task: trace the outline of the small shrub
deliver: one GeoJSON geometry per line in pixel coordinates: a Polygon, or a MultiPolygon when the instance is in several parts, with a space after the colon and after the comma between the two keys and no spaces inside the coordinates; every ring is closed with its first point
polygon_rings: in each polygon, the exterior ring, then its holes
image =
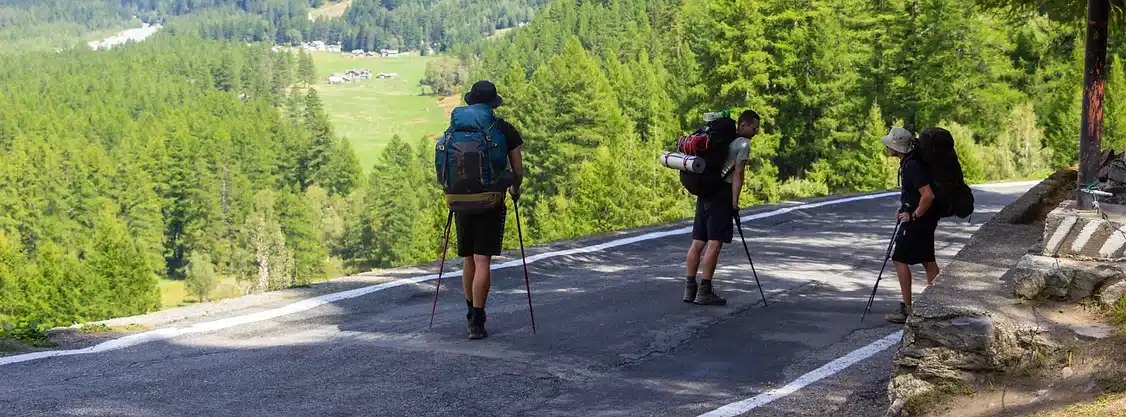
{"type": "Polygon", "coordinates": [[[827,185],[823,183],[807,179],[801,179],[791,178],[784,182],[779,188],[779,194],[782,199],[798,199],[823,196],[829,194],[829,190],[827,185]]]}

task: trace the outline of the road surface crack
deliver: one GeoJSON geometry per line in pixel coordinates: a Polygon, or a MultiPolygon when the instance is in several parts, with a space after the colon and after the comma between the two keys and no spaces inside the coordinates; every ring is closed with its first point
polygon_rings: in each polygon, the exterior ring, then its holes
{"type": "MultiPolygon", "coordinates": [[[[672,343],[663,343],[659,341],[650,344],[649,349],[640,354],[604,367],[613,370],[630,367],[643,363],[654,357],[669,354],[692,341],[701,333],[723,322],[728,318],[740,315],[762,304],[760,300],[723,315],[714,317],[695,325],[682,326],[663,333],[667,335],[672,334],[664,340],[675,339],[672,343]],[[675,334],[685,332],[682,337],[676,338],[675,334]]],[[[766,298],[773,301],[783,297],[788,297],[802,290],[820,285],[820,282],[812,281],[787,289],[766,298]]]]}

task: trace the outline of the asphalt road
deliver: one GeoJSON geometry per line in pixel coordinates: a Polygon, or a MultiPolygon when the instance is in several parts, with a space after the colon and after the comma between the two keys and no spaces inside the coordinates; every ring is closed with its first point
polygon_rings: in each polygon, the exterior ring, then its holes
{"type": "MultiPolygon", "coordinates": [[[[521,267],[495,270],[488,310],[488,340],[467,341],[459,273],[443,281],[434,328],[427,331],[434,282],[399,286],[277,318],[205,333],[187,335],[100,353],[48,358],[0,366],[0,416],[696,416],[786,385],[821,366],[902,329],[883,321],[882,315],[897,306],[898,292],[893,273],[886,275],[873,311],[863,323],[860,319],[894,225],[895,196],[784,213],[744,223],[744,229],[769,306],[763,304],[739,239],[723,249],[716,290],[729,300],[725,307],[705,307],[682,303],[683,259],[690,237],[683,234],[639,242],[590,253],[549,258],[530,264],[537,334],[532,334],[521,267]]],[[[883,411],[894,346],[772,402],[747,410],[753,416],[877,416],[883,411]]],[[[938,231],[940,264],[951,258],[981,223],[1030,187],[1025,184],[975,190],[978,209],[971,222],[944,220],[938,231]]],[[[678,225],[528,249],[530,255],[684,227],[678,225]]],[[[750,215],[788,205],[743,211],[750,215]]],[[[925,281],[916,279],[916,294],[925,281]]]]}

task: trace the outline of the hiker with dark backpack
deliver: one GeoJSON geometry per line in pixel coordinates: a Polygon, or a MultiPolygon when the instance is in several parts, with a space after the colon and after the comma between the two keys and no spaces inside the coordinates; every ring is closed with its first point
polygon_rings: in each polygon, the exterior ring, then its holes
{"type": "Polygon", "coordinates": [[[453,109],[449,128],[436,144],[436,167],[439,182],[443,188],[447,204],[456,223],[458,256],[463,258],[463,287],[467,309],[467,322],[469,339],[481,339],[487,337],[485,307],[490,285],[491,258],[501,253],[506,214],[505,193],[509,193],[515,202],[519,200],[523,173],[521,147],[523,142],[520,134],[512,125],[494,115],[494,110],[502,104],[502,98],[497,92],[495,85],[488,81],[481,81],[474,84],[464,98],[467,105],[453,109]]]}
{"type": "Polygon", "coordinates": [[[738,214],[739,201],[744,179],[744,173],[750,150],[750,141],[759,131],[760,115],[748,109],[740,115],[738,122],[725,115],[711,115],[704,128],[692,135],[678,139],[678,151],[704,159],[704,172],[681,171],[681,182],[690,193],[697,196],[695,216],[692,234],[692,242],[686,258],[686,280],[683,301],[701,305],[725,305],[727,301],[714,292],[713,279],[722,245],[733,241],[734,219],[738,214]],[[697,274],[702,261],[704,271],[701,278],[697,283],[697,274]]]}
{"type": "Polygon", "coordinates": [[[899,223],[898,234],[894,239],[895,247],[891,257],[899,280],[902,298],[898,311],[885,315],[888,322],[903,324],[912,312],[912,279],[911,266],[922,264],[926,273],[928,285],[934,282],[940,271],[935,254],[935,233],[940,218],[955,216],[965,218],[973,212],[973,194],[964,181],[963,174],[955,152],[953,138],[948,131],[940,128],[925,129],[917,139],[906,129],[894,127],[882,139],[889,155],[900,158],[901,205],[896,217],[899,223]]]}

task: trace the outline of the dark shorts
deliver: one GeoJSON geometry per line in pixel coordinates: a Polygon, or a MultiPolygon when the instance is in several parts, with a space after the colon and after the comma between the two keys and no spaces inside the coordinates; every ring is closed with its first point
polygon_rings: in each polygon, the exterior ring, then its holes
{"type": "Polygon", "coordinates": [[[501,253],[507,208],[501,208],[490,212],[475,214],[455,214],[455,220],[457,235],[458,257],[466,257],[476,255],[497,256],[501,253]]]}
{"type": "Polygon", "coordinates": [[[706,241],[719,241],[723,243],[729,243],[733,240],[734,226],[734,209],[732,205],[731,185],[727,185],[719,192],[712,196],[697,199],[694,224],[692,234],[693,240],[706,241]]]}
{"type": "Polygon", "coordinates": [[[938,224],[937,220],[919,220],[921,221],[902,223],[900,234],[896,241],[892,261],[912,265],[935,262],[935,232],[938,224]]]}

